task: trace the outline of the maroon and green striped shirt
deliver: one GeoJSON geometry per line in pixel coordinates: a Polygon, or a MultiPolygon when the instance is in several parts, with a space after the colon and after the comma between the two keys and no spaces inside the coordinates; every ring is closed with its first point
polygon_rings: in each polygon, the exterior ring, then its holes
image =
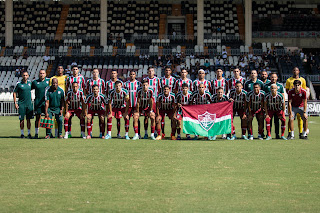
{"type": "Polygon", "coordinates": [[[158,97],[157,102],[161,103],[160,104],[159,109],[164,110],[170,110],[174,109],[175,99],[175,94],[173,93],[169,93],[169,95],[167,96],[164,95],[164,93],[161,93],[158,97]]]}
{"type": "Polygon", "coordinates": [[[93,93],[89,95],[88,96],[86,100],[86,104],[88,105],[88,109],[94,111],[105,110],[106,108],[107,103],[108,103],[106,98],[101,92],[96,98],[93,93]]]}
{"type": "Polygon", "coordinates": [[[78,90],[75,94],[73,90],[70,90],[67,94],[65,98],[68,103],[69,101],[68,109],[76,110],[79,109],[81,110],[82,108],[82,102],[86,101],[85,100],[85,97],[83,91],[78,89],[78,90]]]}
{"type": "Polygon", "coordinates": [[[182,86],[185,82],[188,86],[190,92],[191,91],[192,93],[193,89],[193,83],[191,79],[184,80],[180,79],[176,80],[176,81],[174,85],[174,91],[178,90],[176,91],[181,92],[182,90],[182,86]]]}
{"type": "Polygon", "coordinates": [[[137,101],[137,92],[140,87],[141,87],[141,83],[139,81],[135,80],[134,82],[128,81],[124,83],[124,88],[128,91],[129,95],[129,102],[130,106],[128,107],[136,107],[137,101]]]}
{"type": "Polygon", "coordinates": [[[236,90],[235,89],[231,90],[231,91],[229,95],[229,98],[232,98],[234,100],[233,105],[233,109],[237,110],[240,109],[244,109],[246,100],[247,93],[246,91],[242,89],[240,93],[238,94],[236,90]]]}
{"type": "Polygon", "coordinates": [[[152,110],[152,106],[149,106],[150,102],[150,99],[153,98],[153,91],[150,87],[146,92],[142,89],[138,90],[137,95],[137,97],[140,101],[139,105],[140,109],[145,109],[149,107],[151,107],[152,110]]]}
{"type": "Polygon", "coordinates": [[[282,95],[282,94],[277,92],[276,96],[274,96],[270,93],[269,93],[265,96],[265,100],[267,105],[267,108],[268,110],[277,111],[283,110],[283,105],[284,99],[282,95]]]}
{"type": "Polygon", "coordinates": [[[99,89],[99,93],[102,93],[103,94],[105,90],[105,81],[103,79],[99,78],[96,80],[95,81],[92,77],[91,79],[88,79],[86,85],[86,90],[88,91],[88,95],[89,94],[93,93],[92,86],[94,85],[98,85],[99,89]]]}

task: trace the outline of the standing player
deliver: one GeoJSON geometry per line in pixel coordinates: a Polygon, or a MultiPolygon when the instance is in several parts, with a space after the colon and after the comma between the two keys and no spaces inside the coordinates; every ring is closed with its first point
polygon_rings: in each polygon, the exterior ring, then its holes
{"type": "MultiPolygon", "coordinates": [[[[188,105],[190,104],[189,101],[191,97],[192,93],[189,89],[190,85],[186,84],[188,83],[183,83],[181,87],[182,89],[182,91],[178,92],[178,94],[176,96],[176,101],[178,109],[177,112],[177,140],[181,140],[181,136],[182,116],[182,106],[188,105]]],[[[187,136],[188,141],[189,140],[192,139],[191,138],[189,134],[187,136]]]]}
{"type": "Polygon", "coordinates": [[[200,83],[201,84],[203,84],[205,88],[206,91],[210,92],[211,90],[211,82],[205,79],[205,71],[202,69],[201,68],[198,72],[198,79],[196,79],[193,83],[193,91],[195,91],[199,90],[200,83]]]}
{"type": "Polygon", "coordinates": [[[223,77],[223,73],[222,69],[217,69],[216,72],[216,79],[211,82],[212,88],[212,95],[215,95],[216,94],[218,89],[221,88],[223,89],[223,94],[227,94],[228,92],[228,83],[226,79],[224,78],[223,77]]]}
{"type": "Polygon", "coordinates": [[[92,78],[87,80],[86,84],[85,93],[86,95],[94,93],[93,92],[93,85],[98,85],[99,91],[99,93],[104,94],[105,90],[105,81],[99,77],[99,70],[96,68],[92,70],[92,78]]]}
{"type": "Polygon", "coordinates": [[[68,133],[68,121],[75,115],[80,119],[81,133],[81,137],[86,140],[85,131],[85,119],[84,114],[83,107],[85,103],[85,98],[84,93],[83,91],[78,89],[79,86],[77,81],[72,82],[72,90],[68,91],[68,92],[65,99],[65,106],[66,112],[64,120],[65,132],[65,134],[64,139],[68,139],[69,134],[68,133]]]}
{"type": "Polygon", "coordinates": [[[92,86],[92,89],[93,93],[89,94],[87,97],[85,104],[85,113],[87,120],[87,130],[88,136],[87,134],[87,139],[91,139],[92,135],[92,119],[96,114],[99,118],[100,135],[99,137],[103,139],[106,137],[104,136],[105,130],[105,121],[106,107],[108,103],[107,99],[105,97],[101,92],[100,94],[100,89],[98,85],[96,84],[92,86]]]}
{"type": "Polygon", "coordinates": [[[264,111],[263,109],[264,103],[265,92],[262,90],[261,91],[260,84],[255,82],[253,86],[254,90],[248,93],[247,96],[248,116],[248,122],[249,136],[249,140],[253,140],[252,124],[253,118],[255,115],[257,117],[258,123],[258,139],[263,140],[262,134],[263,134],[264,111]]]}
{"type": "MultiPolygon", "coordinates": [[[[108,102],[108,108],[109,112],[108,115],[107,128],[108,132],[106,136],[105,135],[105,139],[111,139],[112,122],[112,118],[114,117],[118,120],[119,120],[123,117],[122,114],[125,113],[125,106],[130,103],[129,102],[129,95],[127,90],[122,88],[122,82],[120,81],[116,81],[115,84],[115,89],[112,90],[109,95],[108,102]]],[[[126,126],[125,131],[125,139],[130,140],[128,133],[129,120],[125,117],[124,116],[125,126],[126,126]]],[[[118,131],[118,138],[122,138],[119,133],[119,128],[118,131]]]]}
{"type": "MultiPolygon", "coordinates": [[[[156,101],[158,96],[160,92],[161,87],[160,80],[158,77],[155,77],[155,72],[154,67],[149,67],[148,70],[148,77],[144,78],[149,81],[149,86],[153,91],[153,96],[154,100],[153,104],[153,111],[156,112],[156,101]]],[[[145,132],[144,139],[147,139],[148,137],[148,118],[145,117],[144,124],[145,132]]]]}
{"type": "Polygon", "coordinates": [[[39,130],[41,114],[43,113],[44,115],[45,111],[45,90],[49,85],[50,78],[46,78],[46,71],[43,69],[42,68],[39,72],[39,79],[33,81],[32,84],[31,89],[34,89],[35,91],[34,110],[36,116],[35,125],[35,134],[34,138],[37,139],[38,139],[39,130]]]}
{"type": "Polygon", "coordinates": [[[307,139],[307,135],[308,123],[307,118],[308,120],[307,109],[307,91],[302,88],[301,85],[301,81],[299,80],[295,80],[293,84],[294,84],[294,88],[290,90],[289,89],[288,98],[288,103],[289,123],[291,131],[289,136],[288,139],[294,139],[294,125],[293,121],[296,117],[297,114],[301,114],[300,115],[303,121],[303,131],[301,137],[300,135],[300,139],[307,139]]]}
{"type": "MultiPolygon", "coordinates": [[[[126,82],[124,84],[124,88],[128,91],[129,97],[129,103],[126,107],[126,115],[128,115],[127,119],[130,121],[130,117],[134,115],[134,111],[136,110],[137,100],[137,92],[140,87],[141,87],[141,83],[140,82],[136,80],[136,72],[133,70],[131,70],[130,73],[130,79],[126,82]]],[[[140,121],[138,121],[138,129],[140,132],[140,121]]],[[[129,123],[128,126],[125,127],[129,130],[129,123]]]]}
{"type": "MultiPolygon", "coordinates": [[[[65,103],[64,98],[64,92],[58,85],[58,80],[55,78],[52,79],[52,84],[51,86],[46,88],[45,95],[45,99],[46,103],[45,108],[45,117],[48,118],[52,119],[54,116],[58,124],[58,138],[62,139],[62,132],[63,112],[65,103]]],[[[52,134],[51,133],[51,129],[47,129],[46,132],[46,139],[49,139],[52,134]]]]}
{"type": "Polygon", "coordinates": [[[27,71],[23,71],[22,74],[22,80],[16,84],[13,95],[13,98],[15,106],[19,113],[20,126],[21,134],[21,138],[25,138],[24,133],[24,117],[26,116],[28,132],[28,138],[32,140],[31,131],[31,124],[30,119],[33,119],[33,112],[31,98],[31,83],[28,79],[29,75],[27,71]],[[19,99],[17,104],[16,98],[18,97],[19,99]]]}
{"type": "Polygon", "coordinates": [[[176,81],[174,87],[174,93],[176,93],[177,95],[177,93],[182,91],[183,89],[182,85],[186,83],[188,87],[188,91],[191,92],[193,91],[193,85],[192,80],[187,78],[188,72],[184,67],[181,71],[181,78],[177,80],[176,81]]]}
{"type": "Polygon", "coordinates": [[[259,84],[261,89],[263,89],[264,84],[263,83],[262,81],[257,78],[258,77],[257,72],[256,70],[252,70],[251,73],[251,79],[245,82],[244,89],[248,92],[250,92],[254,90],[254,84],[257,83],[259,84]]]}
{"type": "MultiPolygon", "coordinates": [[[[276,84],[277,86],[277,92],[279,93],[285,98],[284,94],[284,90],[283,85],[277,82],[278,78],[277,74],[275,73],[271,73],[270,76],[271,81],[268,83],[264,85],[264,90],[266,94],[271,93],[271,85],[276,84]]],[[[272,126],[272,119],[274,119],[275,128],[276,138],[276,139],[280,139],[279,132],[279,119],[277,115],[275,113],[273,117],[271,117],[270,130],[272,126]]]]}
{"type": "Polygon", "coordinates": [[[158,135],[156,139],[156,140],[160,140],[163,139],[163,136],[159,134],[161,134],[161,127],[160,123],[165,116],[167,113],[167,115],[171,121],[171,129],[172,127],[171,136],[171,140],[176,140],[175,134],[176,128],[176,114],[175,116],[176,110],[175,97],[174,93],[170,93],[170,87],[166,84],[163,88],[163,93],[161,93],[158,97],[156,105],[157,105],[156,113],[157,117],[157,129],[158,135]]]}
{"type": "Polygon", "coordinates": [[[136,110],[133,115],[134,119],[134,124],[133,122],[134,127],[135,135],[132,140],[136,140],[139,139],[138,129],[139,127],[138,122],[140,114],[144,116],[145,116],[146,120],[150,118],[151,122],[151,139],[155,140],[156,139],[154,135],[155,129],[155,114],[153,110],[153,106],[154,100],[153,95],[153,91],[149,86],[149,81],[145,78],[142,82],[142,87],[137,93],[137,99],[136,110]]]}
{"type": "MultiPolygon", "coordinates": [[[[243,87],[242,83],[239,80],[235,85],[235,89],[231,91],[229,95],[230,101],[233,101],[233,120],[234,122],[234,117],[237,113],[238,114],[241,120],[242,138],[246,140],[248,140],[247,136],[246,138],[247,121],[248,123],[246,114],[247,104],[246,100],[247,92],[241,88],[243,88],[243,87]]],[[[232,132],[233,136],[231,138],[227,138],[230,140],[234,140],[236,139],[235,128],[232,122],[232,132]]]]}
{"type": "MultiPolygon", "coordinates": [[[[294,67],[292,73],[293,71],[293,76],[287,79],[285,89],[286,89],[286,93],[288,94],[290,90],[294,88],[294,84],[293,84],[295,80],[300,80],[302,89],[306,90],[307,92],[307,100],[309,96],[308,92],[308,88],[307,88],[305,79],[302,77],[300,77],[300,71],[298,67],[294,67]]],[[[299,114],[297,116],[299,132],[299,137],[303,136],[302,135],[303,127],[303,121],[301,116],[304,116],[299,114]]],[[[289,124],[288,127],[289,133],[290,133],[291,129],[290,130],[291,126],[289,124]]],[[[289,139],[290,134],[289,134],[288,137],[289,139]]]]}
{"type": "Polygon", "coordinates": [[[285,101],[283,95],[276,90],[278,90],[278,86],[276,84],[272,84],[271,87],[271,93],[269,93],[265,96],[264,107],[266,115],[266,121],[267,135],[268,133],[266,140],[270,140],[272,139],[271,134],[271,129],[270,122],[271,124],[271,119],[274,115],[278,116],[281,121],[281,139],[286,140],[288,140],[284,137],[285,129],[285,122],[286,124],[285,114],[283,110],[285,109],[285,101]]]}
{"type": "MultiPolygon", "coordinates": [[[[110,80],[106,82],[106,96],[110,101],[109,96],[111,92],[111,91],[115,89],[115,84],[118,80],[121,84],[121,88],[123,86],[123,82],[119,79],[117,78],[118,74],[117,70],[112,70],[111,74],[111,78],[110,80]]],[[[118,119],[117,117],[117,129],[118,133],[117,134],[118,138],[123,138],[120,135],[120,129],[121,123],[120,118],[118,119]]]]}
{"type": "Polygon", "coordinates": [[[267,70],[266,72],[265,70],[261,72],[261,80],[263,83],[265,85],[269,83],[270,83],[270,79],[269,81],[268,76],[267,70]]]}
{"type": "Polygon", "coordinates": [[[235,68],[233,72],[234,74],[234,78],[233,76],[230,80],[229,78],[228,84],[228,88],[230,92],[231,90],[236,89],[236,84],[237,82],[241,82],[243,86],[245,83],[245,78],[244,78],[240,75],[240,71],[237,67],[236,70],[235,68]]]}

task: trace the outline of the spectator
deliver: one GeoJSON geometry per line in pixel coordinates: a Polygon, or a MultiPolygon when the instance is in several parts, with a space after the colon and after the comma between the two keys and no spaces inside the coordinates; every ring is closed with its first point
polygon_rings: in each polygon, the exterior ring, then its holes
{"type": "Polygon", "coordinates": [[[48,62],[50,60],[50,56],[47,55],[49,54],[45,54],[43,57],[43,61],[46,62],[48,62]]]}
{"type": "Polygon", "coordinates": [[[71,64],[71,67],[76,66],[77,66],[77,64],[74,60],[71,64]]]}
{"type": "Polygon", "coordinates": [[[222,54],[222,58],[225,59],[227,58],[227,53],[226,49],[223,49],[222,54]]]}
{"type": "Polygon", "coordinates": [[[18,67],[15,71],[15,77],[20,77],[21,75],[21,69],[18,67]]]}
{"type": "Polygon", "coordinates": [[[190,56],[190,59],[194,59],[195,57],[192,53],[190,56]]]}
{"type": "Polygon", "coordinates": [[[204,65],[207,69],[210,65],[210,63],[207,59],[204,64],[204,65]]]}

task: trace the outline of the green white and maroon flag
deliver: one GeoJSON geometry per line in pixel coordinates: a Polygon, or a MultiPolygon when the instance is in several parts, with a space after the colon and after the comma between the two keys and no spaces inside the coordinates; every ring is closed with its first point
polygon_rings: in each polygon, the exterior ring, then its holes
{"type": "Polygon", "coordinates": [[[227,134],[231,133],[231,126],[233,118],[233,102],[222,102],[218,103],[200,105],[182,106],[183,116],[183,132],[186,134],[198,135],[207,137],[217,135],[227,134]]]}

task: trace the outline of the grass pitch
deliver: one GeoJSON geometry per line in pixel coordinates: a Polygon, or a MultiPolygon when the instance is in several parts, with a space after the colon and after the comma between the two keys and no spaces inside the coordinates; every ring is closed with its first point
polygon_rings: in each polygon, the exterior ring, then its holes
{"type": "MultiPolygon", "coordinates": [[[[167,140],[157,141],[147,140],[129,141],[116,139],[108,140],[97,139],[85,140],[78,138],[65,140],[53,139],[47,140],[41,139],[37,140],[19,139],[20,134],[18,117],[0,117],[0,212],[64,212],[68,211],[85,212],[320,212],[320,134],[319,130],[320,118],[311,116],[309,125],[310,133],[309,140],[297,140],[246,141],[242,140],[230,141],[225,140],[209,141],[202,140],[194,141],[175,141],[167,140]]],[[[79,120],[73,119],[73,136],[80,136],[79,120]]],[[[239,118],[235,118],[237,134],[241,132],[239,118]]],[[[98,136],[97,119],[95,119],[93,135],[98,136]]],[[[169,121],[166,121],[166,135],[170,136],[169,121]]],[[[40,136],[44,138],[44,129],[40,129],[40,136]]],[[[113,135],[116,136],[116,126],[114,122],[113,135]]],[[[131,123],[129,136],[133,136],[131,123]]],[[[253,133],[257,136],[256,127],[253,133]]]]}

